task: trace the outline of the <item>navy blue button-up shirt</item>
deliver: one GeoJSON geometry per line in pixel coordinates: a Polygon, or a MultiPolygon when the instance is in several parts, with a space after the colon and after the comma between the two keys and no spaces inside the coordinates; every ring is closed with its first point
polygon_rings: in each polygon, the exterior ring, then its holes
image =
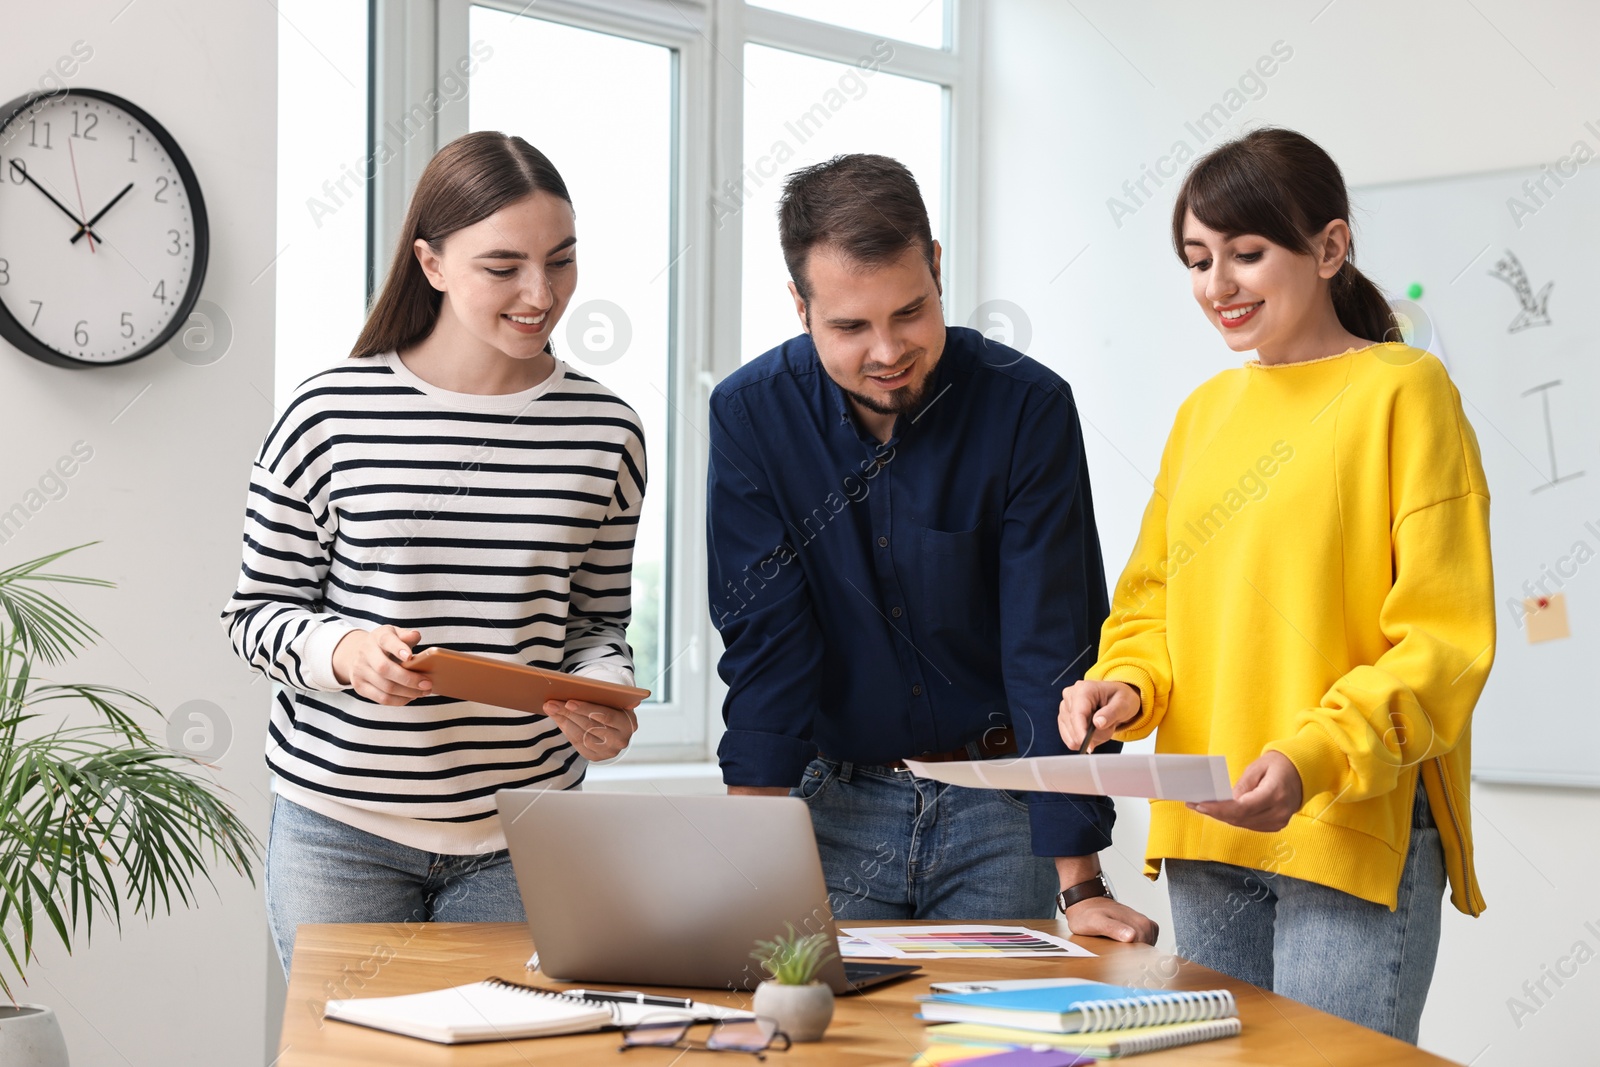
{"type": "MultiPolygon", "coordinates": [[[[809,335],[798,336],[737,370],[711,395],[708,518],[710,607],[726,648],[718,669],[729,688],[719,758],[728,785],[793,787],[819,749],[832,758],[871,764],[959,748],[997,726],[1012,725],[1024,756],[1067,753],[1056,724],[1060,693],[1092,664],[1108,602],[1079,422],[1068,385],[1050,369],[969,329],[950,327],[921,412],[898,417],[892,438],[881,443],[858,427],[844,393],[823,370],[809,335]]],[[[1033,852],[1042,856],[1083,856],[1108,847],[1115,810],[1107,798],[1030,793],[1033,852]]]]}

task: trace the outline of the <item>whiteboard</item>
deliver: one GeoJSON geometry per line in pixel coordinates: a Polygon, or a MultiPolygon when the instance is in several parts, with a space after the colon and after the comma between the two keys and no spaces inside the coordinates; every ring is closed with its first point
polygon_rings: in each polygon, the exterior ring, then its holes
{"type": "Polygon", "coordinates": [[[1571,160],[1550,167],[1366,187],[1352,191],[1357,264],[1391,296],[1403,300],[1413,282],[1424,287],[1418,300],[1396,304],[1412,320],[1418,343],[1444,358],[1478,438],[1491,494],[1491,531],[1498,613],[1496,659],[1473,722],[1473,775],[1481,780],[1600,787],[1600,709],[1596,681],[1600,666],[1600,163],[1571,160]],[[1571,637],[1530,643],[1524,598],[1557,596],[1565,606],[1571,637]]]}

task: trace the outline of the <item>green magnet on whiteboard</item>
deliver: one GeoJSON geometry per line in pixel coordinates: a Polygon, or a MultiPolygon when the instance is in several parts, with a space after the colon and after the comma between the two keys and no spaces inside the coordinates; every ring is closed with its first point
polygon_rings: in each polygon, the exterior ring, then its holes
{"type": "Polygon", "coordinates": [[[1423,294],[1423,287],[1420,283],[1414,282],[1407,288],[1407,295],[1408,299],[1415,300],[1419,299],[1423,294]]]}

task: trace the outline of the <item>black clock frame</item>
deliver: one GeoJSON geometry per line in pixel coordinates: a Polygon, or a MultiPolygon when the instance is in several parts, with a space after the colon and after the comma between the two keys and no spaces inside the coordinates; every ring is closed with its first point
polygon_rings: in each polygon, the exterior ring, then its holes
{"type": "Polygon", "coordinates": [[[144,127],[161,145],[172,161],[191,203],[194,232],[194,262],[190,280],[171,322],[150,342],[130,356],[114,361],[83,360],[59,351],[43,343],[15,318],[4,304],[0,302],[0,337],[21,351],[51,365],[77,370],[122,365],[145,357],[166,345],[185,325],[199,297],[207,269],[209,254],[209,222],[200,185],[184,153],[166,129],[143,109],[116,94],[96,89],[71,89],[31,92],[0,107],[0,135],[21,113],[32,109],[39,100],[75,96],[96,99],[124,110],[144,127]]]}

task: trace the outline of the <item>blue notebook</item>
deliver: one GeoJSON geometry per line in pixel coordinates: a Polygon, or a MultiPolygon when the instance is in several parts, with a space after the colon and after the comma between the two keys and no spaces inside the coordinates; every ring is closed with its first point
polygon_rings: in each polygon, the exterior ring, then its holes
{"type": "Polygon", "coordinates": [[[938,993],[917,998],[923,1003],[920,1017],[926,1021],[972,1023],[1058,1033],[1094,1032],[1234,1017],[1237,1013],[1232,993],[1226,990],[1194,991],[1152,990],[1090,982],[1038,988],[1010,989],[972,993],[938,993]]]}

